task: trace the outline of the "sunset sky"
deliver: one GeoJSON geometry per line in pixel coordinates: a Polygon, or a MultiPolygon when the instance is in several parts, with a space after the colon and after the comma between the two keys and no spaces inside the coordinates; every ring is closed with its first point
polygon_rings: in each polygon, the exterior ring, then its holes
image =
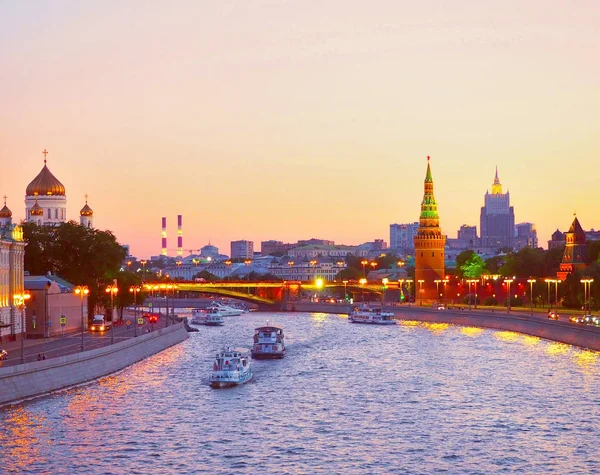
{"type": "Polygon", "coordinates": [[[452,238],[461,224],[477,225],[485,191],[491,188],[496,164],[504,190],[510,190],[516,222],[534,221],[542,247],[556,228],[567,230],[575,210],[584,228],[599,228],[600,158],[600,1],[489,1],[481,0],[427,1],[272,0],[256,1],[52,1],[20,2],[0,0],[0,196],[6,194],[16,222],[24,217],[25,188],[43,166],[42,149],[48,149],[48,167],[66,187],[69,218],[78,219],[87,192],[97,228],[109,229],[140,258],[160,254],[160,217],[168,217],[170,255],[176,255],[176,214],[184,215],[184,249],[198,249],[210,241],[228,255],[230,240],[253,239],[257,251],[262,240],[274,239],[288,242],[315,237],[350,245],[381,238],[389,242],[389,224],[417,221],[429,154],[443,231],[452,238]]]}

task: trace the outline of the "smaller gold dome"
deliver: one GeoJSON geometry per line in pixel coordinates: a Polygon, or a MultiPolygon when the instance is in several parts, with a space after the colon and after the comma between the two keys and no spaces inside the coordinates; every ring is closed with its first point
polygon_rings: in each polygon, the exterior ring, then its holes
{"type": "Polygon", "coordinates": [[[93,210],[89,207],[90,206],[86,203],[84,207],[82,208],[80,212],[80,216],[87,216],[85,217],[93,216],[93,210]]]}
{"type": "Polygon", "coordinates": [[[12,217],[12,213],[10,209],[6,206],[6,196],[4,196],[4,206],[0,211],[0,218],[10,218],[12,217]]]}
{"type": "Polygon", "coordinates": [[[33,216],[43,216],[43,211],[42,207],[38,205],[37,199],[34,205],[30,210],[30,215],[33,216]]]}

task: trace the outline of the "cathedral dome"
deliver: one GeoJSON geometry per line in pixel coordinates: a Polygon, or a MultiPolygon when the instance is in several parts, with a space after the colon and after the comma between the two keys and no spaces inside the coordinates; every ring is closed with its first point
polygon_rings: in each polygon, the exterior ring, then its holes
{"type": "Polygon", "coordinates": [[[10,218],[12,217],[12,213],[10,209],[6,206],[6,198],[5,196],[4,206],[1,210],[0,208],[0,218],[10,218]]]}
{"type": "Polygon", "coordinates": [[[46,164],[46,160],[44,160],[44,166],[40,172],[27,187],[26,192],[26,196],[65,196],[65,188],[61,182],[51,173],[46,164]]]}
{"type": "Polygon", "coordinates": [[[30,215],[33,216],[43,216],[43,210],[41,206],[37,203],[37,199],[34,205],[30,210],[30,215]]]}
{"type": "Polygon", "coordinates": [[[87,216],[85,217],[93,216],[93,211],[86,202],[85,206],[81,209],[80,214],[80,216],[87,216]]]}

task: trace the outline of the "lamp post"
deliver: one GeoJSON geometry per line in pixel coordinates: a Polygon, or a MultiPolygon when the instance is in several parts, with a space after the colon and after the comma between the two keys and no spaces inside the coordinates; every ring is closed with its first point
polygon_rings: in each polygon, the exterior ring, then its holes
{"type": "Polygon", "coordinates": [[[412,288],[411,284],[414,282],[413,279],[406,279],[405,281],[407,285],[409,294],[409,299],[408,304],[410,308],[410,296],[412,293],[412,288]]]}
{"type": "Polygon", "coordinates": [[[361,285],[362,293],[362,301],[364,304],[364,285],[366,284],[367,280],[366,278],[361,278],[359,281],[360,287],[361,285]]]}
{"type": "Polygon", "coordinates": [[[137,337],[137,293],[142,290],[142,286],[132,285],[129,289],[130,292],[133,293],[134,297],[134,336],[137,337]]]}
{"type": "Polygon", "coordinates": [[[443,302],[445,305],[446,301],[446,285],[448,284],[449,280],[450,279],[444,279],[442,280],[443,286],[443,302]]]}
{"type": "Polygon", "coordinates": [[[471,309],[471,284],[472,280],[471,279],[467,279],[468,289],[468,295],[467,295],[469,307],[469,312],[471,309]]]}
{"type": "Polygon", "coordinates": [[[368,261],[364,259],[361,262],[361,264],[363,268],[363,277],[366,278],[366,266],[368,263],[368,261]]]}
{"type": "Polygon", "coordinates": [[[440,279],[435,279],[434,281],[436,285],[436,301],[439,302],[439,284],[443,281],[440,279]]]}
{"type": "Polygon", "coordinates": [[[471,291],[471,284],[475,285],[474,286],[475,299],[474,300],[474,307],[476,310],[477,306],[477,289],[478,279],[470,279],[467,281],[469,284],[469,308],[471,308],[471,298],[472,300],[471,291]]]}
{"type": "Polygon", "coordinates": [[[533,279],[531,278],[526,281],[530,284],[530,314],[532,317],[533,313],[533,285],[536,281],[536,279],[533,279]]]}
{"type": "Polygon", "coordinates": [[[550,299],[550,284],[556,280],[554,279],[550,279],[548,278],[544,280],[547,284],[547,289],[548,303],[548,307],[550,311],[551,302],[550,299]]]}
{"type": "Polygon", "coordinates": [[[230,267],[232,263],[232,261],[231,260],[227,260],[224,262],[227,267],[227,278],[229,281],[230,271],[230,267]]]}
{"type": "Polygon", "coordinates": [[[142,266],[142,282],[146,281],[145,280],[145,268],[147,261],[145,260],[141,260],[140,263],[142,266]]]}
{"type": "Polygon", "coordinates": [[[584,284],[584,310],[587,314],[591,313],[591,283],[595,280],[591,278],[584,278],[586,279],[581,279],[580,282],[584,284]]]}
{"type": "Polygon", "coordinates": [[[118,287],[116,284],[112,284],[108,286],[107,286],[105,290],[106,293],[110,294],[111,308],[111,344],[115,343],[114,342],[114,297],[118,292],[118,287]]]}
{"type": "Polygon", "coordinates": [[[563,281],[559,279],[555,279],[554,281],[555,285],[555,312],[558,313],[558,284],[562,282],[563,281]]]}
{"type": "Polygon", "coordinates": [[[388,282],[389,284],[389,279],[387,278],[383,278],[382,281],[382,304],[386,303],[385,302],[385,298],[387,286],[388,282]]]}
{"type": "Polygon", "coordinates": [[[424,279],[420,279],[417,281],[419,284],[419,292],[420,302],[420,306],[422,306],[423,302],[423,285],[425,281],[424,279]]]}
{"type": "Polygon", "coordinates": [[[403,296],[403,285],[405,281],[405,279],[400,279],[398,280],[399,294],[399,300],[402,304],[403,300],[402,298],[403,296]]]}
{"type": "Polygon", "coordinates": [[[83,353],[84,349],[84,298],[89,294],[89,290],[87,286],[80,286],[75,287],[74,291],[77,296],[78,294],[80,298],[81,310],[81,342],[80,349],[83,353]]]}
{"type": "Polygon", "coordinates": [[[344,301],[347,301],[347,286],[348,280],[343,280],[344,288],[344,301]]]}
{"type": "Polygon", "coordinates": [[[25,362],[24,351],[25,327],[25,319],[26,301],[32,296],[27,292],[21,292],[23,293],[14,294],[13,298],[15,306],[18,308],[21,314],[21,350],[20,361],[22,365],[25,362]]]}
{"type": "Polygon", "coordinates": [[[510,291],[510,285],[513,281],[513,279],[505,279],[505,283],[507,284],[507,313],[510,313],[510,306],[511,308],[510,302],[511,298],[510,291]]]}
{"type": "MultiPolygon", "coordinates": [[[[249,284],[250,280],[250,272],[248,272],[247,275],[248,284],[247,293],[250,294],[250,288],[249,284]]],[[[246,259],[244,262],[244,265],[245,263],[247,269],[252,262],[250,259],[246,259]]]]}

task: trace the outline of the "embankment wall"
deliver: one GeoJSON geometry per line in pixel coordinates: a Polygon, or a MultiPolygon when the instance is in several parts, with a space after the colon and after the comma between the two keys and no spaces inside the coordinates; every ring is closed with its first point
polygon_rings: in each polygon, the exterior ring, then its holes
{"type": "Polygon", "coordinates": [[[188,335],[182,322],[168,327],[130,339],[124,340],[108,346],[55,358],[18,365],[0,368],[0,406],[43,395],[59,390],[88,382],[119,371],[147,357],[160,352],[187,339],[188,335]]]}

